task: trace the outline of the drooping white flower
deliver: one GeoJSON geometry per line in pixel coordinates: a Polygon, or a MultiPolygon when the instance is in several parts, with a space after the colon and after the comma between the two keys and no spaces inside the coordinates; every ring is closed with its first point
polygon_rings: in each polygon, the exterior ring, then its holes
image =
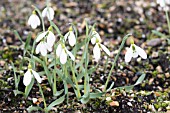
{"type": "Polygon", "coordinates": [[[36,53],[37,55],[40,51],[42,55],[42,56],[46,56],[47,54],[47,50],[50,51],[52,51],[52,46],[54,45],[55,41],[55,35],[49,30],[47,31],[46,31],[42,33],[37,37],[36,42],[41,42],[37,45],[36,49],[36,53]]]}
{"type": "Polygon", "coordinates": [[[70,30],[70,31],[66,33],[64,37],[65,41],[67,40],[67,37],[70,45],[70,46],[74,46],[76,43],[76,38],[72,30],[70,30]]]}
{"type": "Polygon", "coordinates": [[[52,51],[52,47],[48,45],[49,44],[43,41],[42,41],[37,45],[36,50],[36,54],[38,54],[40,52],[42,56],[46,56],[47,54],[47,50],[51,52],[52,51]]]}
{"type": "Polygon", "coordinates": [[[147,59],[147,55],[145,51],[141,48],[140,47],[135,45],[136,44],[131,44],[130,48],[128,49],[125,55],[125,62],[130,62],[132,58],[133,56],[133,58],[137,58],[138,56],[138,55],[144,59],[147,59]]]}
{"type": "Polygon", "coordinates": [[[161,7],[165,8],[167,4],[170,5],[170,0],[157,0],[157,5],[158,3],[161,7]]]}
{"type": "Polygon", "coordinates": [[[31,69],[28,69],[26,73],[24,74],[23,83],[25,86],[28,86],[31,82],[33,75],[40,84],[42,82],[42,80],[37,72],[31,69]]]}
{"type": "Polygon", "coordinates": [[[70,57],[74,62],[75,58],[74,55],[69,51],[67,49],[63,44],[59,44],[56,50],[56,54],[58,58],[59,56],[61,64],[65,64],[67,61],[67,56],[71,56],[70,57]]]}
{"type": "Polygon", "coordinates": [[[32,25],[31,26],[33,29],[38,28],[36,27],[40,25],[40,20],[38,16],[36,14],[34,10],[32,14],[29,18],[28,21],[28,25],[32,25]]]}
{"type": "Polygon", "coordinates": [[[104,51],[108,56],[110,56],[110,50],[109,52],[108,48],[105,48],[107,47],[102,44],[101,43],[101,39],[99,34],[95,31],[93,31],[92,34],[91,42],[93,45],[96,44],[93,49],[93,54],[96,62],[97,61],[100,59],[101,55],[101,50],[105,50],[104,51]]]}
{"type": "Polygon", "coordinates": [[[53,20],[54,18],[54,12],[53,8],[49,7],[48,7],[44,8],[44,10],[42,12],[42,17],[47,17],[49,21],[53,20]]]}

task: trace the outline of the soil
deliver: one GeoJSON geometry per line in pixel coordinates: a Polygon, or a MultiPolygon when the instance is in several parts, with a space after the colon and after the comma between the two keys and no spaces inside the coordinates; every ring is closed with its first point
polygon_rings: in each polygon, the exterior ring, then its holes
{"type": "MultiPolygon", "coordinates": [[[[69,23],[74,23],[77,27],[79,36],[85,37],[85,28],[84,19],[88,20],[88,24],[92,24],[96,23],[96,31],[98,31],[102,39],[102,42],[108,47],[111,52],[111,56],[109,59],[109,63],[106,70],[103,69],[104,65],[106,62],[106,56],[102,52],[102,58],[96,71],[92,74],[90,83],[92,87],[101,89],[101,86],[105,84],[109,70],[121,43],[123,36],[131,32],[135,38],[135,44],[141,47],[146,51],[148,57],[145,61],[139,57],[133,60],[129,63],[125,63],[124,58],[126,51],[126,47],[130,47],[130,41],[127,40],[125,47],[121,53],[116,66],[112,73],[109,85],[114,81],[114,86],[111,91],[107,93],[105,97],[90,100],[86,105],[77,100],[71,87],[69,89],[69,102],[63,101],[65,102],[55,107],[51,112],[56,112],[65,113],[70,112],[81,113],[138,113],[161,112],[170,113],[170,45],[165,38],[154,34],[151,30],[156,30],[168,36],[168,28],[165,14],[159,5],[157,5],[155,0],[80,0],[51,0],[51,5],[55,11],[55,17],[53,21],[59,28],[64,35],[68,31],[69,23]],[[120,91],[117,87],[129,85],[133,85],[140,76],[142,72],[146,73],[146,77],[142,83],[134,87],[131,91],[127,92],[123,90],[120,91]],[[106,97],[111,97],[111,101],[106,101],[106,97]]],[[[19,85],[19,90],[24,92],[25,88],[22,82],[23,78],[23,73],[26,72],[27,63],[23,63],[23,70],[19,70],[19,65],[21,62],[21,57],[23,54],[23,46],[20,40],[14,34],[13,30],[17,30],[23,41],[25,41],[30,32],[33,40],[36,37],[38,32],[42,31],[41,26],[34,30],[29,26],[27,24],[28,19],[34,9],[30,5],[34,5],[41,10],[46,6],[46,2],[43,0],[0,0],[0,11],[1,9],[0,18],[0,67],[0,113],[17,112],[27,112],[27,108],[32,105],[37,106],[44,107],[42,99],[37,85],[35,83],[27,99],[22,96],[24,95],[19,95],[15,96],[13,90],[15,90],[14,77],[14,73],[11,64],[12,61],[17,69],[17,75],[21,75],[21,79],[19,85]],[[40,102],[33,103],[32,98],[37,98],[40,102]]],[[[52,97],[52,92],[50,86],[45,79],[41,84],[48,104],[49,104],[56,99],[52,97]]],[[[59,81],[57,83],[58,91],[64,87],[59,81]]],[[[46,30],[49,26],[49,21],[45,20],[46,30]]],[[[90,62],[92,66],[96,62],[90,62]]],[[[42,71],[40,66],[38,71],[42,71]]],[[[90,45],[90,49],[94,46],[90,45]]]]}

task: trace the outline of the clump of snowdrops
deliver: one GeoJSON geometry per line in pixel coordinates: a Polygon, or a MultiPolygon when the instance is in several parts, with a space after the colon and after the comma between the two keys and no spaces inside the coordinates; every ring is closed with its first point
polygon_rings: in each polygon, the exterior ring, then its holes
{"type": "MultiPolygon", "coordinates": [[[[109,49],[104,45],[100,36],[96,30],[95,25],[89,25],[86,21],[86,28],[85,32],[86,36],[81,43],[78,39],[78,33],[75,25],[71,23],[67,33],[63,34],[59,29],[53,22],[55,12],[51,6],[47,5],[41,12],[37,7],[33,6],[34,9],[28,20],[28,25],[30,25],[34,31],[38,27],[42,26],[42,32],[38,33],[36,38],[33,42],[33,45],[30,45],[31,38],[31,34],[27,36],[26,42],[21,41],[24,45],[24,50],[22,60],[20,66],[20,70],[26,62],[28,67],[23,75],[16,75],[16,69],[12,63],[14,71],[15,83],[15,89],[14,91],[15,95],[19,94],[23,94],[27,98],[34,84],[37,84],[44,103],[44,108],[36,106],[31,106],[27,109],[28,111],[37,110],[41,110],[48,113],[51,109],[55,106],[61,103],[65,100],[68,102],[69,99],[68,84],[74,89],[75,96],[77,97],[77,100],[84,104],[88,102],[90,99],[101,98],[105,98],[105,93],[109,92],[114,86],[114,82],[108,87],[108,83],[112,74],[113,70],[116,65],[117,60],[127,38],[131,37],[131,46],[127,51],[125,55],[125,62],[130,62],[132,58],[142,57],[143,59],[147,59],[147,55],[145,51],[134,43],[133,39],[132,34],[128,34],[123,38],[118,52],[114,60],[111,65],[111,68],[108,75],[107,74],[107,79],[102,90],[98,88],[92,90],[95,92],[91,92],[90,76],[97,70],[100,60],[102,56],[101,52],[104,52],[109,59],[111,53],[109,49]],[[52,90],[54,101],[51,103],[46,103],[41,84],[46,78],[52,90]],[[25,86],[25,92],[18,91],[18,85],[20,81],[20,76],[23,76],[23,81],[21,81],[25,86]],[[64,84],[64,89],[58,91],[57,84],[58,79],[62,81],[60,83],[64,84]],[[44,23],[44,19],[48,19],[50,26],[46,30],[44,23]],[[76,58],[78,51],[83,51],[80,59],[77,60],[76,58]],[[89,63],[92,60],[97,62],[96,65],[91,66],[89,63]],[[38,70],[37,66],[43,67],[43,70],[38,70]],[[89,47],[90,43],[93,47],[93,51],[89,47]],[[83,83],[78,83],[83,79],[83,83]],[[93,55],[90,54],[92,51],[93,55]]],[[[141,83],[145,77],[145,74],[142,74],[134,85],[128,86],[119,87],[119,89],[123,89],[128,90],[141,83]]],[[[15,30],[15,34],[22,40],[16,31],[15,30]]],[[[108,59],[106,64],[108,66],[108,59]]]]}

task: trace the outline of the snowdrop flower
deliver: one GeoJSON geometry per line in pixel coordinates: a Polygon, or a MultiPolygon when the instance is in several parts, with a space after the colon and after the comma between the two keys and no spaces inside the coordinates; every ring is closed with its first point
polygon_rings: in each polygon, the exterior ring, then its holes
{"type": "Polygon", "coordinates": [[[49,21],[53,20],[54,16],[54,10],[50,7],[46,7],[42,12],[42,17],[47,17],[49,21]]]}
{"type": "Polygon", "coordinates": [[[29,26],[30,24],[33,29],[38,28],[36,27],[40,25],[40,20],[38,16],[37,16],[35,11],[33,11],[31,16],[30,16],[28,20],[28,24],[29,26]]]}
{"type": "Polygon", "coordinates": [[[37,45],[36,50],[36,54],[38,54],[39,52],[43,55],[41,56],[46,56],[47,54],[47,50],[50,51],[52,51],[52,46],[54,45],[55,41],[55,36],[51,30],[53,28],[50,26],[48,30],[49,31],[46,31],[42,33],[37,37],[36,42],[41,42],[37,45]],[[46,39],[47,41],[48,42],[45,41],[46,39]]]}
{"type": "Polygon", "coordinates": [[[74,62],[75,60],[75,58],[73,54],[69,51],[67,49],[64,44],[59,44],[56,50],[56,54],[58,58],[59,56],[61,64],[65,64],[67,61],[67,56],[71,56],[70,57],[74,62]]]}
{"type": "Polygon", "coordinates": [[[46,42],[42,41],[37,45],[36,50],[36,54],[38,54],[40,52],[42,56],[46,56],[47,54],[47,50],[51,52],[52,51],[52,47],[49,46],[46,42]]]}
{"type": "Polygon", "coordinates": [[[33,75],[40,84],[42,82],[42,80],[39,75],[38,73],[31,69],[31,65],[29,64],[27,72],[24,74],[23,83],[26,87],[27,86],[30,84],[33,77],[33,75]]]}
{"type": "Polygon", "coordinates": [[[72,29],[72,27],[70,27],[69,30],[70,31],[66,33],[64,37],[65,41],[67,40],[67,37],[70,45],[71,46],[73,47],[76,43],[76,38],[72,29]]]}
{"type": "Polygon", "coordinates": [[[102,44],[101,43],[101,39],[99,34],[95,31],[92,32],[93,39],[92,37],[91,42],[93,45],[96,44],[93,49],[93,53],[94,55],[95,61],[98,61],[100,59],[101,55],[101,49],[104,50],[105,53],[109,56],[110,56],[110,51],[102,44]]]}
{"type": "Polygon", "coordinates": [[[146,53],[143,49],[138,46],[136,46],[133,42],[130,47],[127,51],[125,55],[125,62],[130,62],[132,57],[135,58],[139,57],[138,56],[138,55],[144,59],[148,58],[147,57],[147,54],[146,53]]]}
{"type": "Polygon", "coordinates": [[[166,5],[166,4],[170,5],[170,0],[157,0],[157,4],[158,4],[162,7],[164,8],[166,5]]]}

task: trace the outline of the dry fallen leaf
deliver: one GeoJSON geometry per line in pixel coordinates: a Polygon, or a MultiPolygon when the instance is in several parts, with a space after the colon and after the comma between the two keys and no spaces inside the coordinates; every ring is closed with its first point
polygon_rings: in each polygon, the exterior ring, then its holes
{"type": "Polygon", "coordinates": [[[119,102],[117,101],[112,101],[111,103],[110,101],[110,106],[119,106],[119,102]]]}

